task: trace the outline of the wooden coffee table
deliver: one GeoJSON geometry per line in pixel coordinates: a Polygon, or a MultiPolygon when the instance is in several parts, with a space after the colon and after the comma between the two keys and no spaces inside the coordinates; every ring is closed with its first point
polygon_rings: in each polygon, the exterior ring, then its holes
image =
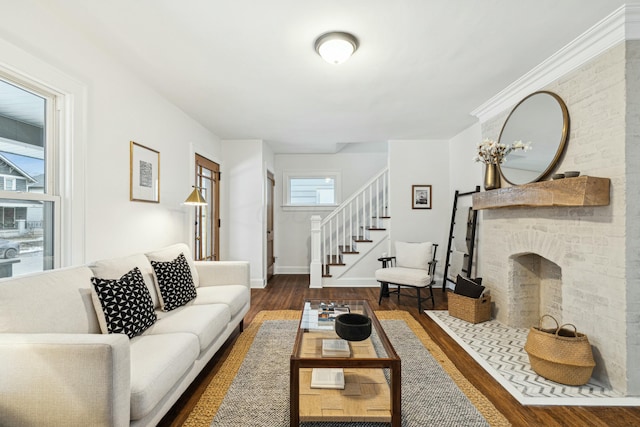
{"type": "Polygon", "coordinates": [[[317,322],[317,309],[322,301],[308,301],[303,309],[293,351],[290,360],[290,425],[298,427],[300,422],[314,421],[337,422],[390,422],[393,427],[401,427],[401,361],[394,349],[367,301],[331,301],[339,305],[348,305],[351,312],[364,314],[372,319],[372,336],[366,340],[358,342],[349,342],[351,353],[350,357],[322,357],[322,339],[339,339],[332,327],[333,322],[317,322]],[[344,368],[345,390],[311,388],[311,376],[312,368],[344,368]],[[386,368],[389,373],[390,385],[383,372],[386,368]],[[372,340],[376,340],[380,344],[375,348],[372,340]]]}

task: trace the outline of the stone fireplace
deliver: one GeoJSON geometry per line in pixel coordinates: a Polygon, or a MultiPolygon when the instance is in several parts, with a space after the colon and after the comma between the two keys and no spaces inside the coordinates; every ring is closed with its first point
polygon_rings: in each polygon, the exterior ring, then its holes
{"type": "Polygon", "coordinates": [[[514,326],[523,327],[534,325],[538,322],[542,315],[551,315],[562,325],[562,268],[555,263],[537,254],[531,253],[513,255],[509,257],[509,281],[506,286],[512,289],[515,296],[513,303],[508,309],[514,313],[506,315],[513,320],[514,326]]]}
{"type": "MultiPolygon", "coordinates": [[[[640,160],[640,124],[637,120],[640,110],[640,40],[619,43],[543,88],[560,95],[568,107],[571,123],[570,135],[564,155],[555,171],[578,170],[584,175],[611,179],[610,205],[597,207],[509,207],[480,210],[478,250],[478,274],[491,293],[494,304],[493,315],[499,322],[516,327],[537,326],[540,316],[551,313],[560,323],[571,323],[588,336],[596,361],[593,380],[628,396],[640,396],[640,372],[635,362],[640,356],[640,198],[640,174],[636,166],[640,160]]],[[[482,121],[482,138],[497,139],[510,108],[482,121]]]]}
{"type": "MultiPolygon", "coordinates": [[[[623,375],[626,354],[622,351],[627,346],[626,305],[624,266],[625,253],[622,236],[613,236],[611,227],[616,221],[604,220],[612,210],[611,206],[604,207],[574,208],[559,207],[551,208],[509,208],[483,211],[479,248],[482,266],[481,274],[492,295],[495,319],[509,326],[526,328],[538,325],[541,315],[550,314],[560,323],[571,323],[588,336],[593,347],[597,365],[594,371],[594,379],[599,383],[621,390],[616,381],[623,375]]],[[[546,321],[544,326],[553,327],[553,322],[546,321]]]]}

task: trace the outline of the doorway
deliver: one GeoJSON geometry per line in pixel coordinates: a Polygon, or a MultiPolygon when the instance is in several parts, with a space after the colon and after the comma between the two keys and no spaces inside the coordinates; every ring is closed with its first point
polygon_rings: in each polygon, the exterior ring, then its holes
{"type": "Polygon", "coordinates": [[[220,220],[219,197],[220,168],[218,164],[196,153],[195,158],[196,186],[200,188],[207,203],[207,206],[196,206],[196,214],[194,252],[194,258],[197,260],[203,260],[214,261],[219,260],[219,234],[220,220]]]}
{"type": "Polygon", "coordinates": [[[267,256],[267,281],[270,280],[274,273],[274,266],[275,262],[274,251],[274,199],[275,181],[274,174],[270,172],[267,172],[267,219],[266,234],[267,256]]]}

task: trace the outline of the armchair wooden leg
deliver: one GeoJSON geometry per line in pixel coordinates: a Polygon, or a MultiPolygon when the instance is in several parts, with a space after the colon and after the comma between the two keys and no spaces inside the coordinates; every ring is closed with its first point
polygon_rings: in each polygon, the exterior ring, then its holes
{"type": "Polygon", "coordinates": [[[417,290],[418,308],[418,312],[421,313],[421,301],[422,303],[421,296],[421,290],[418,286],[417,290]]]}
{"type": "Polygon", "coordinates": [[[429,287],[431,298],[432,304],[432,308],[435,309],[435,300],[433,292],[433,288],[432,285],[430,286],[429,287]]]}
{"type": "Polygon", "coordinates": [[[380,287],[379,302],[379,306],[381,303],[381,301],[385,293],[385,286],[387,289],[387,295],[385,296],[388,296],[388,284],[381,282],[380,283],[380,287]]]}

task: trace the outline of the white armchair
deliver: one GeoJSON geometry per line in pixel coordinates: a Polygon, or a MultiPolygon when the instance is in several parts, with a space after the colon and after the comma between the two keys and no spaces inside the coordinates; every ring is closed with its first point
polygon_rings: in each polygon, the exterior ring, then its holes
{"type": "Polygon", "coordinates": [[[430,299],[435,309],[435,303],[432,286],[435,282],[436,252],[438,245],[430,242],[415,243],[395,242],[395,256],[379,258],[384,267],[376,270],[375,275],[377,281],[381,284],[379,300],[379,305],[383,297],[395,293],[400,298],[402,286],[416,289],[416,295],[402,293],[402,295],[417,298],[418,302],[418,312],[422,311],[421,305],[423,301],[430,299]],[[429,288],[429,296],[422,298],[421,289],[429,288]],[[390,290],[388,285],[395,285],[398,289],[390,290]]]}

